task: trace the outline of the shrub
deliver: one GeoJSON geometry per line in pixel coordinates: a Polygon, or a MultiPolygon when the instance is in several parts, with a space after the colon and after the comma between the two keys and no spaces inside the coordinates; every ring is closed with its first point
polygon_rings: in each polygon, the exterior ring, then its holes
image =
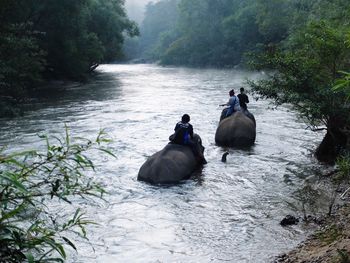
{"type": "Polygon", "coordinates": [[[101,186],[92,176],[95,170],[94,164],[87,154],[93,151],[98,150],[113,156],[111,152],[106,149],[106,144],[110,141],[104,132],[100,132],[94,141],[81,138],[71,138],[67,128],[64,138],[56,137],[50,138],[46,136],[39,136],[46,141],[46,151],[42,152],[35,150],[6,154],[3,148],[0,152],[0,257],[0,262],[63,262],[66,258],[66,247],[69,246],[76,250],[76,246],[70,238],[78,236],[87,239],[85,225],[93,223],[84,214],[77,204],[77,201],[89,197],[101,199],[105,192],[101,186]],[[65,204],[65,212],[68,204],[72,210],[72,215],[56,214],[54,210],[54,205],[60,207],[65,204]]]}

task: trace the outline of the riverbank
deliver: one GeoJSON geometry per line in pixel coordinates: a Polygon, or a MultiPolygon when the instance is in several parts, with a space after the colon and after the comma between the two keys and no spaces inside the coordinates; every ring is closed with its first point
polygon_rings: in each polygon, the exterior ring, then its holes
{"type": "Polygon", "coordinates": [[[346,263],[350,262],[350,209],[349,198],[346,204],[341,205],[335,212],[322,223],[317,231],[294,249],[286,254],[281,255],[276,258],[275,263],[337,263],[335,262],[346,263]]]}

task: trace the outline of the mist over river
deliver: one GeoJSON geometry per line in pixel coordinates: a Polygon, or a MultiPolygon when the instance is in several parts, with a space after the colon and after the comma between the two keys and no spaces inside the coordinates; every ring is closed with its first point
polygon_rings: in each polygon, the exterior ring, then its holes
{"type": "Polygon", "coordinates": [[[271,108],[270,101],[254,100],[247,87],[250,102],[247,107],[255,116],[257,124],[257,138],[254,146],[246,150],[229,149],[226,163],[221,162],[221,156],[227,149],[215,145],[214,137],[221,110],[218,105],[228,101],[228,91],[233,87],[237,92],[247,78],[254,79],[264,77],[263,73],[234,70],[176,68],[153,65],[116,65],[100,65],[96,77],[87,84],[64,86],[64,91],[44,94],[38,99],[27,105],[28,110],[23,117],[1,120],[0,134],[0,145],[10,145],[12,150],[42,147],[42,140],[37,137],[37,133],[63,134],[65,122],[74,136],[94,138],[103,127],[114,140],[110,147],[117,159],[102,157],[96,153],[95,160],[98,165],[97,179],[103,182],[109,194],[105,197],[108,202],[101,202],[99,206],[84,204],[87,215],[100,225],[87,227],[89,241],[77,242],[78,254],[72,254],[68,262],[221,262],[269,262],[278,254],[290,249],[303,239],[311,230],[302,224],[296,226],[284,228],[278,224],[286,214],[296,214],[295,207],[300,207],[294,193],[303,186],[306,180],[322,169],[313,158],[311,153],[322,139],[323,134],[311,132],[290,107],[271,108]],[[189,113],[194,129],[202,138],[208,164],[193,178],[177,186],[165,187],[152,186],[136,180],[139,168],[149,156],[164,147],[176,124],[184,113],[189,113]]]}

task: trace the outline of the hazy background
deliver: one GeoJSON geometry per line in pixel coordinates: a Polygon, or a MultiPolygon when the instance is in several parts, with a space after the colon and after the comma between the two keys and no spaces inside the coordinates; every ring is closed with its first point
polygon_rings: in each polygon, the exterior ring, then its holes
{"type": "Polygon", "coordinates": [[[125,6],[128,14],[129,18],[135,21],[139,24],[141,24],[144,17],[145,6],[150,2],[154,2],[152,3],[158,2],[158,0],[126,0],[125,6]]]}

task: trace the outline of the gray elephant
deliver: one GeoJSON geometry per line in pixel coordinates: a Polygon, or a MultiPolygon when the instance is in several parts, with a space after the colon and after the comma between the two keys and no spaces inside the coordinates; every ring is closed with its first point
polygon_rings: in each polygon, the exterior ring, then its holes
{"type": "Polygon", "coordinates": [[[228,109],[224,109],[221,115],[220,122],[215,135],[215,140],[216,144],[220,146],[237,147],[246,147],[251,146],[255,143],[256,135],[256,124],[254,116],[248,110],[240,111],[236,112],[225,119],[226,111],[228,109]]]}
{"type": "MultiPolygon", "coordinates": [[[[178,183],[184,179],[188,179],[191,175],[197,168],[201,166],[200,160],[194,154],[191,148],[187,146],[169,143],[160,151],[154,154],[150,157],[147,160],[141,167],[138,174],[138,180],[145,181],[152,184],[173,184],[178,183]]],[[[194,133],[193,140],[196,144],[198,148],[197,150],[203,153],[204,149],[200,136],[194,133]]]]}

